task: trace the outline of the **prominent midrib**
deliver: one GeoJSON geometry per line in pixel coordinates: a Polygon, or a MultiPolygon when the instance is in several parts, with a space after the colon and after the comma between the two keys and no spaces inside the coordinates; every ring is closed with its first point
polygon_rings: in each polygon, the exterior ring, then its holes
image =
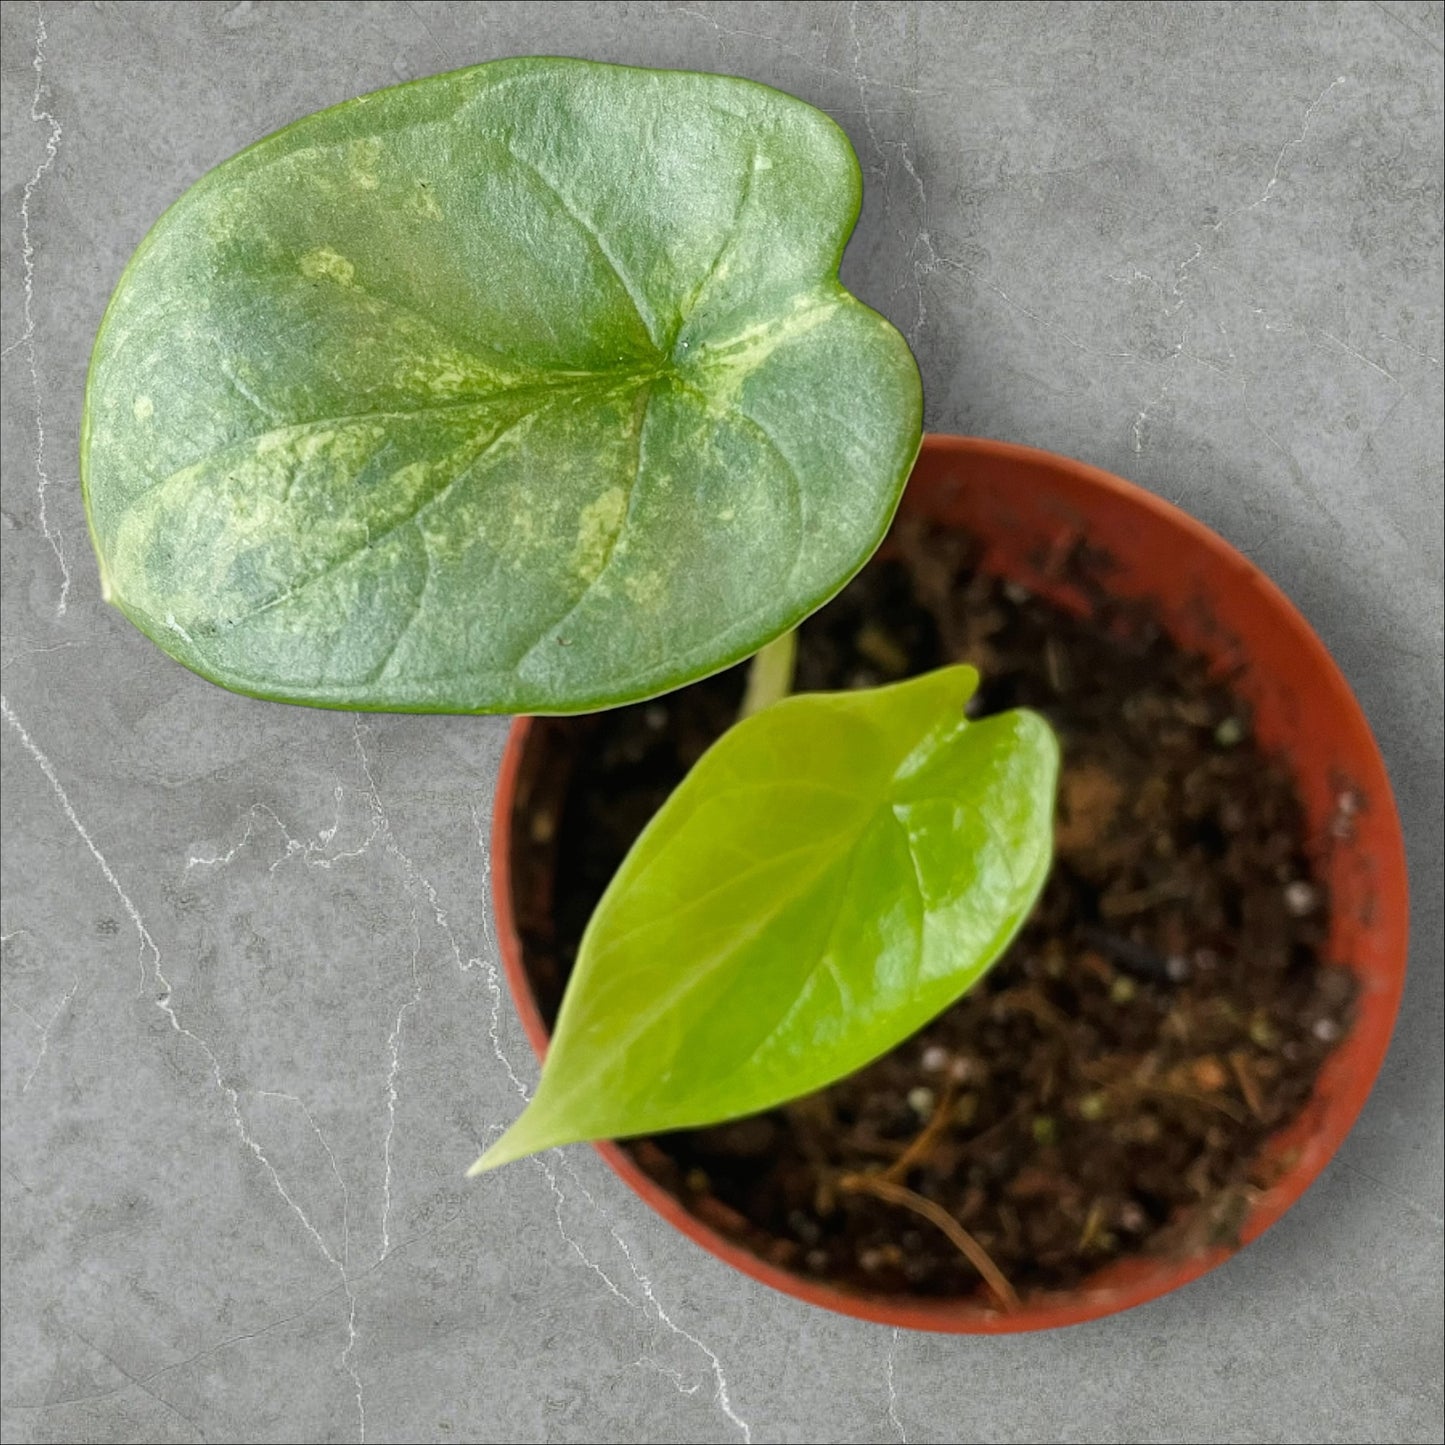
{"type": "Polygon", "coordinates": [[[551,403],[570,390],[583,397],[594,392],[598,401],[647,385],[667,369],[658,367],[648,370],[642,368],[555,373],[541,379],[478,392],[448,401],[410,407],[371,409],[357,412],[326,414],[301,419],[237,437],[154,478],[127,499],[122,515],[151,493],[211,463],[222,465],[236,454],[257,451],[270,444],[283,444],[312,430],[388,421],[412,421],[431,416],[446,416],[483,411],[506,402],[524,402],[530,397],[538,397],[538,408],[551,403]]]}
{"type": "MultiPolygon", "coordinates": [[[[304,437],[308,432],[377,423],[413,423],[431,417],[481,416],[500,407],[521,405],[524,410],[481,447],[481,456],[517,428],[570,397],[598,402],[663,383],[679,397],[688,397],[706,413],[726,415],[758,436],[758,440],[776,454],[796,492],[801,489],[801,479],[772,436],[729,398],[713,395],[706,382],[710,359],[726,364],[730,350],[741,343],[755,349],[758,358],[772,352],[764,325],[755,336],[749,328],[720,342],[721,354],[693,356],[689,365],[658,350],[618,366],[593,368],[545,368],[504,384],[479,386],[443,401],[308,416],[241,436],[149,481],[127,501],[121,517],[149,494],[187,474],[204,474],[211,466],[222,467],[235,457],[304,437]]],[[[295,599],[327,576],[355,561],[366,549],[358,548],[336,557],[245,611],[247,621],[295,599]]],[[[447,496],[475,467],[479,455],[473,452],[454,472],[382,532],[381,541],[411,523],[447,496]]],[[[835,299],[829,296],[811,310],[814,316],[834,309],[835,299]]],[[[798,328],[784,324],[773,339],[780,346],[798,328]]]]}
{"type": "MultiPolygon", "coordinates": [[[[799,315],[780,322],[767,320],[715,341],[699,336],[693,340],[698,349],[691,356],[678,357],[675,347],[662,349],[639,312],[654,353],[615,367],[589,368],[548,367],[518,376],[513,383],[477,388],[446,401],[307,416],[239,436],[218,448],[193,457],[151,480],[128,500],[128,505],[180,475],[241,449],[282,441],[313,429],[382,421],[412,422],[420,418],[477,411],[512,400],[524,400],[531,394],[546,395],[571,391],[583,396],[596,390],[599,398],[659,381],[670,381],[693,394],[709,411],[718,406],[761,431],[754,419],[712,395],[705,379],[711,368],[733,365],[738,354],[752,351],[751,370],[792,336],[809,329],[838,307],[842,298],[826,291],[799,315]]],[[[677,330],[685,326],[693,308],[685,305],[678,316],[677,330]]],[[[395,306],[394,298],[367,293],[375,301],[395,306]]],[[[471,358],[484,365],[487,359],[477,354],[471,358]]],[[[770,435],[764,436],[777,449],[770,435]]]]}
{"type": "MultiPolygon", "coordinates": [[[[840,840],[836,832],[819,843],[824,854],[809,868],[800,871],[800,881],[753,923],[742,942],[747,945],[764,933],[784,910],[817,888],[828,874],[840,867],[849,866],[863,840],[882,813],[891,811],[891,799],[885,794],[874,803],[861,806],[857,823],[843,830],[844,837],[840,840]]],[[[724,964],[737,941],[735,937],[703,960],[690,960],[685,988],[655,1000],[652,1006],[633,1015],[625,1028],[609,1037],[609,1051],[619,1059],[666,1014],[676,1007],[679,997],[693,990],[724,964]]],[[[548,1108],[554,1110],[560,1105],[565,1109],[576,1097],[574,1091],[545,1102],[548,1108]]],[[[564,1018],[559,1016],[553,1046],[560,1040],[564,1018]]],[[[661,1127],[686,1127],[669,1124],[661,1127]]]]}
{"type": "Polygon", "coordinates": [[[534,420],[553,400],[526,410],[515,420],[489,437],[487,441],[436,488],[418,501],[417,505],[376,534],[369,533],[358,545],[292,585],[282,593],[248,610],[238,621],[247,621],[288,602],[409,526],[417,523],[423,514],[446,498],[454,487],[476,468],[478,463],[527,423],[534,420]]]}
{"type": "MultiPolygon", "coordinates": [[[[851,867],[863,840],[883,817],[903,832],[913,871],[913,885],[925,910],[928,898],[914,852],[912,837],[896,811],[900,770],[926,740],[938,733],[936,720],[906,746],[896,749],[899,761],[881,769],[875,788],[845,791],[797,779],[795,787],[840,794],[858,801],[857,817],[843,826],[834,828],[814,846],[801,845],[789,853],[821,853],[811,866],[800,869],[796,881],[752,926],[741,942],[750,943],[767,930],[784,910],[817,888],[828,874],[840,867],[851,867]]],[[[736,936],[703,960],[690,960],[685,989],[654,1001],[653,1006],[634,1015],[623,1030],[609,1041],[615,1057],[619,1057],[675,1005],[680,992],[689,992],[724,963],[737,941],[736,936]]],[[[651,925],[648,920],[587,958],[587,940],[585,936],[578,965],[611,956],[620,944],[634,940],[651,925]]],[[[671,914],[668,923],[704,900],[692,899],[671,914]]],[[[559,1016],[554,1042],[566,1018],[559,1016]]],[[[757,863],[744,872],[759,871],[763,865],[757,863]]],[[[593,919],[603,916],[600,906],[593,919]]],[[[776,1036],[777,1024],[767,1037],[776,1036]]],[[[711,889],[704,899],[717,894],[711,889]]]]}

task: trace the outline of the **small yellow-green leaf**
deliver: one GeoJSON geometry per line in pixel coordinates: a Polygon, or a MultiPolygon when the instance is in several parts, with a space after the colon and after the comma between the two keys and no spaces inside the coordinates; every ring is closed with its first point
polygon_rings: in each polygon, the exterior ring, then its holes
{"type": "Polygon", "coordinates": [[[858,165],[846,137],[825,115],[795,98],[738,78],[550,59],[502,60],[367,95],[286,127],[203,176],[158,222],[127,267],[104,317],[88,379],[80,468],[106,595],[165,651],[231,689],[314,705],[422,711],[574,711],[652,695],[744,657],[832,596],[884,534],[921,438],[920,378],[902,336],[840,286],[836,269],[862,197],[858,165]]]}
{"type": "Polygon", "coordinates": [[[703,757],[636,842],[588,925],[536,1095],[520,1118],[472,1168],[475,1173],[557,1144],[703,1125],[755,1112],[822,1087],[871,1061],[945,1008],[981,976],[1014,936],[1042,888],[1050,860],[1058,748],[1043,718],[1020,710],[969,723],[962,711],[978,680],[973,668],[958,665],[876,691],[792,696],[737,724],[703,757]]]}

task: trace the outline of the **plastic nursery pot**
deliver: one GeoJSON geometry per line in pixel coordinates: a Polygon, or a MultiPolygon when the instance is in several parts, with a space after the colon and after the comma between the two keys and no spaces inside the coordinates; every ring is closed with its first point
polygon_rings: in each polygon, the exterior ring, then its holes
{"type": "MultiPolygon", "coordinates": [[[[1035,449],[988,440],[929,435],[908,485],[901,511],[965,530],[983,545],[982,569],[1007,577],[1073,611],[1088,611],[1084,595],[1059,582],[1050,563],[1082,538],[1110,557],[1108,584],[1118,596],[1149,600],[1178,645],[1207,657],[1252,707],[1256,737],[1290,767],[1305,811],[1308,838],[1333,904],[1327,955],[1352,969],[1359,981],[1356,1022],[1322,1067],[1313,1094],[1297,1119],[1264,1146],[1278,1173],[1241,1227],[1239,1248],[1270,1228],[1300,1197],[1343,1141],[1368,1095],[1387,1049],[1403,986],[1407,952],[1407,889],[1402,837],[1384,765],[1362,711],[1322,643],[1282,593],[1248,560],[1200,523],[1141,489],[1098,469],[1035,449]]],[[[932,1300],[849,1293],[765,1262],[692,1216],[613,1143],[595,1146],[611,1167],[658,1213],[708,1251],[757,1280],[810,1303],[881,1324],[946,1332],[1003,1333],[1068,1325],[1102,1317],[1174,1290],[1217,1266],[1235,1250],[1226,1246],[1180,1259],[1140,1256],[1117,1261],[1068,1292],[1033,1296],[1007,1315],[985,1299],[932,1300]]],[[[522,1022],[538,1055],[544,1055],[548,1037],[526,972],[514,915],[511,878],[513,812],[532,725],[526,718],[514,722],[504,754],[496,797],[492,843],[495,912],[507,978],[522,1022]]]]}

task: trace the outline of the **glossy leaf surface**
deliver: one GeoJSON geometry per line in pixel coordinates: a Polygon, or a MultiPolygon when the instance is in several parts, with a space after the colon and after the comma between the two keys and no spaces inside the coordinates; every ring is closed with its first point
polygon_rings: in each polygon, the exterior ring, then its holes
{"type": "Polygon", "coordinates": [[[521,1117],[474,1167],[474,1173],[553,1145],[702,1125],[759,1111],[824,1086],[869,1062],[938,1014],[976,981],[1012,938],[1036,900],[1050,863],[1058,751],[1051,729],[1035,714],[1017,710],[970,724],[962,711],[978,680],[970,667],[951,667],[890,687],[863,692],[795,695],[734,726],[699,762],[636,842],[588,925],[535,1098],[521,1117]]]}
{"type": "Polygon", "coordinates": [[[844,133],[806,103],[742,79],[557,60],[500,61],[382,91],[297,122],[208,173],[163,216],[128,265],[100,329],[89,376],[81,471],[106,595],[166,651],[210,679],[240,691],[317,705],[433,711],[573,711],[651,695],[744,657],[832,596],[883,536],[921,438],[918,370],[900,334],[839,286],[836,269],[862,195],[858,165],[844,133]]]}

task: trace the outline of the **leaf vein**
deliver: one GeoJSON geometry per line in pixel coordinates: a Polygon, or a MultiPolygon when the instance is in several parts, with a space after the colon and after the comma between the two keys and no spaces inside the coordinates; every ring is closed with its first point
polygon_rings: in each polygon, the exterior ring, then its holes
{"type": "Polygon", "coordinates": [[[432,553],[414,517],[411,522],[416,528],[424,561],[424,572],[422,584],[411,605],[409,615],[366,680],[371,684],[385,676],[406,637],[422,614],[426,595],[433,577],[433,564],[432,553]]]}
{"type": "MultiPolygon", "coordinates": [[[[670,926],[721,894],[777,867],[784,862],[817,853],[835,842],[832,837],[823,837],[781,852],[773,853],[712,885],[705,890],[670,908],[665,915],[646,917],[628,929],[609,937],[605,946],[599,948],[595,956],[601,959],[654,926],[670,926]]],[[[635,882],[634,886],[644,886],[645,872],[635,882]]]]}
{"type": "Polygon", "coordinates": [[[507,150],[520,169],[536,178],[543,185],[573,222],[586,234],[630,301],[637,318],[653,345],[660,348],[661,344],[656,321],[652,318],[636,285],[628,279],[608,246],[596,224],[581,212],[554,181],[534,162],[524,157],[508,141],[507,150]]]}
{"type": "Polygon", "coordinates": [[[622,517],[608,542],[600,564],[577,597],[555,622],[548,623],[512,666],[512,670],[519,673],[546,640],[576,614],[613,562],[618,545],[627,530],[633,514],[633,505],[644,466],[644,437],[654,392],[653,384],[649,382],[640,390],[636,432],[636,452],[622,517]]]}
{"type": "Polygon", "coordinates": [[[240,622],[248,621],[297,597],[403,529],[418,522],[427,511],[450,495],[460,481],[466,477],[510,435],[556,402],[552,399],[532,408],[494,435],[435,491],[419,503],[414,510],[398,519],[376,535],[368,535],[355,545],[347,549],[322,568],[293,585],[281,594],[245,611],[234,620],[240,622]]]}
{"type": "Polygon", "coordinates": [[[760,152],[755,145],[751,150],[738,201],[732,220],[721,244],[709,267],[679,311],[678,323],[670,342],[670,349],[674,348],[682,329],[701,303],[724,261],[736,247],[743,233],[743,221],[751,196],[760,152]]]}

